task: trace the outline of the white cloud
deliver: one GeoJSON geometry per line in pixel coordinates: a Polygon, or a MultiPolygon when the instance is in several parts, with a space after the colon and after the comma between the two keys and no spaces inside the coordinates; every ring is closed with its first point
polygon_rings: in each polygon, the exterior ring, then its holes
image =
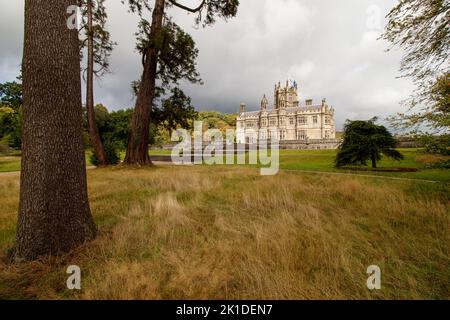
{"type": "Polygon", "coordinates": [[[306,34],[305,31],[309,31],[315,26],[311,22],[313,15],[312,10],[305,5],[303,1],[289,0],[279,0],[275,1],[267,0],[264,5],[264,21],[265,35],[271,40],[270,44],[275,45],[286,41],[293,42],[300,40],[296,36],[300,34],[306,34]]]}
{"type": "Polygon", "coordinates": [[[388,110],[394,106],[400,101],[407,98],[407,94],[401,92],[391,87],[381,87],[374,90],[369,90],[366,92],[361,92],[356,96],[360,99],[364,99],[362,104],[364,109],[368,109],[374,111],[379,111],[388,110]]]}
{"type": "Polygon", "coordinates": [[[302,79],[302,81],[306,81],[309,80],[310,76],[314,70],[315,70],[316,66],[312,61],[305,61],[299,65],[295,65],[290,68],[288,74],[288,76],[292,79],[302,79]]]}

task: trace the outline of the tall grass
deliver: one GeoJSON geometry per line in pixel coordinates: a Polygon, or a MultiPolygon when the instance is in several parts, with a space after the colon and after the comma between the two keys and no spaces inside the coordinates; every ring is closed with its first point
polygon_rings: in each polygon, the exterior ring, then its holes
{"type": "MultiPolygon", "coordinates": [[[[89,171],[89,188],[92,210],[101,232],[96,240],[66,255],[17,266],[0,265],[0,297],[9,298],[149,299],[399,299],[450,299],[450,226],[448,188],[443,184],[432,184],[353,177],[343,177],[285,172],[272,177],[260,177],[257,170],[246,167],[196,167],[141,169],[98,169],[89,171]],[[65,268],[71,264],[80,265],[82,272],[82,291],[73,293],[65,288],[65,268]],[[366,268],[373,264],[380,266],[382,273],[382,290],[370,292],[366,286],[366,268]]],[[[13,242],[18,190],[17,178],[9,177],[0,181],[0,231],[1,236],[0,250],[4,253],[13,242]]]]}

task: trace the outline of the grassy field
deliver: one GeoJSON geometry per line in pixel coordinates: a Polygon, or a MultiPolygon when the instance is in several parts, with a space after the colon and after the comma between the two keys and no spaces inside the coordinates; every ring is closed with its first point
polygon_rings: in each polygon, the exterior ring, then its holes
{"type": "Polygon", "coordinates": [[[450,299],[450,195],[448,184],[420,181],[375,179],[366,177],[313,174],[297,171],[281,172],[275,176],[262,177],[255,168],[226,166],[220,167],[201,166],[185,167],[162,166],[143,169],[124,168],[96,169],[88,171],[89,192],[92,211],[100,232],[96,240],[66,255],[20,265],[6,265],[2,258],[13,244],[18,206],[18,176],[7,176],[0,178],[0,298],[151,299],[241,299],[344,299],[450,299]],[[65,288],[67,265],[80,265],[82,272],[82,291],[70,291],[65,288]],[[367,267],[373,264],[380,266],[382,273],[382,290],[370,292],[366,287],[367,267]]]}
{"type": "MultiPolygon", "coordinates": [[[[280,150],[280,168],[288,170],[316,171],[325,172],[350,173],[369,175],[391,176],[395,177],[450,182],[450,170],[446,169],[430,169],[426,166],[438,161],[445,160],[450,158],[436,155],[429,155],[425,154],[419,149],[398,149],[406,158],[401,161],[395,161],[384,157],[378,164],[380,170],[394,168],[409,168],[418,169],[418,172],[391,172],[369,171],[365,171],[353,170],[349,168],[345,169],[338,169],[334,168],[334,161],[337,150],[280,150]]],[[[20,156],[13,157],[0,157],[0,172],[20,171],[20,156]]],[[[151,150],[150,155],[170,155],[171,150],[151,150]]],[[[86,154],[87,165],[90,165],[89,156],[89,150],[86,154]]],[[[125,155],[123,151],[120,155],[123,160],[125,155]]]]}
{"type": "Polygon", "coordinates": [[[419,149],[409,148],[411,149],[397,149],[405,156],[404,160],[400,161],[393,160],[384,156],[378,164],[378,170],[394,168],[409,168],[418,169],[418,172],[389,172],[371,171],[367,168],[369,171],[357,171],[349,169],[338,169],[334,168],[334,161],[337,150],[282,150],[280,153],[280,168],[284,169],[329,172],[354,173],[361,174],[377,175],[399,177],[405,178],[441,181],[450,181],[450,170],[446,169],[428,169],[427,165],[440,161],[450,159],[450,157],[446,157],[442,156],[425,154],[419,149]]]}
{"type": "MultiPolygon", "coordinates": [[[[16,154],[18,155],[14,155],[0,156],[0,173],[5,172],[13,172],[20,171],[21,169],[21,158],[20,154],[16,154]]],[[[91,165],[90,158],[90,151],[87,151],[85,155],[86,159],[86,163],[88,167],[91,165]]]]}
{"type": "Polygon", "coordinates": [[[21,157],[19,156],[0,156],[0,173],[3,172],[9,172],[20,171],[20,165],[21,157]]]}

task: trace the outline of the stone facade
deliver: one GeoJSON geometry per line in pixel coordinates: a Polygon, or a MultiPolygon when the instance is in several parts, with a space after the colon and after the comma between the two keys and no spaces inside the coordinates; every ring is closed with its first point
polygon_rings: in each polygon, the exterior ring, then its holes
{"type": "Polygon", "coordinates": [[[335,140],[334,108],[328,106],[324,98],[321,104],[314,105],[312,99],[307,99],[303,105],[298,98],[298,87],[296,81],[289,83],[288,80],[283,88],[280,83],[275,85],[274,94],[274,105],[272,109],[269,109],[269,102],[265,95],[262,100],[260,110],[247,112],[244,104],[241,104],[240,113],[237,119],[237,141],[240,143],[256,143],[258,139],[265,140],[273,139],[277,136],[280,141],[291,142],[297,144],[306,144],[310,141],[329,140],[335,140]]]}

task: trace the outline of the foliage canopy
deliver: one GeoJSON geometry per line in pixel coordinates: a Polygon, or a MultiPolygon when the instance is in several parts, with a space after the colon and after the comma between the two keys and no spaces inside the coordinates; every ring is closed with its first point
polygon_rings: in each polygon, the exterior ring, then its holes
{"type": "Polygon", "coordinates": [[[367,161],[370,160],[373,168],[376,168],[378,162],[381,158],[382,154],[397,160],[403,159],[403,155],[396,150],[397,141],[387,129],[383,126],[375,124],[376,118],[366,121],[347,121],[344,127],[343,141],[339,148],[335,161],[336,167],[341,167],[347,165],[367,165],[367,161]]]}

